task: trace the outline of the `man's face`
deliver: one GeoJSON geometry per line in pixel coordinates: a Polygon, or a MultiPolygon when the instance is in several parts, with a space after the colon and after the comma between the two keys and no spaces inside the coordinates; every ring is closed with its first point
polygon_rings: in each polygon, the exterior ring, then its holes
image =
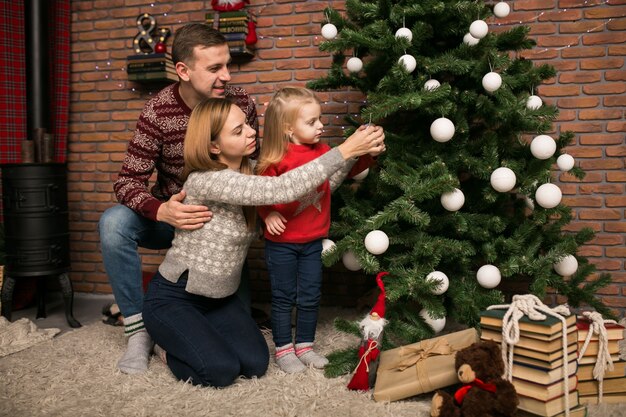
{"type": "Polygon", "coordinates": [[[196,46],[193,51],[194,57],[194,61],[189,65],[180,63],[186,67],[182,70],[185,76],[182,80],[189,81],[193,89],[200,98],[223,98],[225,94],[225,86],[231,79],[228,66],[231,59],[228,44],[215,46],[209,47],[196,46]]]}

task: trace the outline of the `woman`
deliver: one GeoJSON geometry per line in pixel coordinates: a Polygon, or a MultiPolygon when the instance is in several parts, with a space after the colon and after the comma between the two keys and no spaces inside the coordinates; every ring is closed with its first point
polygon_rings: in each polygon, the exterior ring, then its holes
{"type": "Polygon", "coordinates": [[[220,387],[229,385],[240,375],[246,377],[261,376],[266,372],[269,360],[267,344],[257,326],[234,293],[239,285],[241,270],[250,242],[259,236],[255,206],[291,202],[312,191],[334,173],[350,164],[357,156],[384,150],[384,134],[381,128],[372,126],[361,128],[337,147],[311,162],[278,177],[254,176],[247,157],[255,151],[256,133],[245,121],[245,115],[239,107],[224,99],[208,99],[195,106],[189,121],[184,148],[186,204],[207,205],[214,217],[200,229],[190,230],[176,229],[174,240],[147,291],[144,303],[143,318],[146,328],[158,346],[168,353],[162,355],[176,378],[198,384],[220,387]]]}

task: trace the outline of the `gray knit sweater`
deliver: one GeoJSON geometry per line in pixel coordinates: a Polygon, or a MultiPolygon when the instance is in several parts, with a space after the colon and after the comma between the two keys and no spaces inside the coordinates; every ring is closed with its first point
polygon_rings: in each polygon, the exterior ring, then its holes
{"type": "Polygon", "coordinates": [[[213,213],[212,220],[199,229],[192,231],[177,229],[172,244],[159,268],[161,275],[172,282],[176,282],[184,271],[189,270],[188,281],[186,287],[187,292],[213,298],[222,298],[232,294],[239,288],[241,271],[250,243],[259,236],[259,231],[248,231],[242,209],[244,205],[266,205],[287,203],[298,199],[322,183],[339,170],[345,170],[349,164],[345,162],[339,150],[335,148],[322,156],[302,166],[276,177],[248,175],[229,169],[214,171],[199,171],[191,173],[183,186],[187,194],[185,204],[207,205],[213,213]]]}

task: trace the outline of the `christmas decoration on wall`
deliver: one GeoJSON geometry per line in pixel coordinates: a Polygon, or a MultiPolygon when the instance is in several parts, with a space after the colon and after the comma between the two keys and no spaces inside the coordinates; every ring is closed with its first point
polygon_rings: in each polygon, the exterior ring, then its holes
{"type": "Polygon", "coordinates": [[[553,138],[547,135],[537,135],[532,141],[530,147],[531,152],[534,157],[538,159],[544,160],[549,158],[553,156],[556,150],[557,145],[553,138]]]}
{"type": "Polygon", "coordinates": [[[558,262],[553,265],[555,271],[560,275],[565,277],[573,275],[577,271],[578,267],[578,262],[576,258],[572,255],[567,255],[558,262]]]}
{"type": "Polygon", "coordinates": [[[514,172],[510,168],[504,167],[500,167],[493,171],[490,177],[490,182],[492,186],[496,191],[501,192],[507,192],[513,189],[516,183],[516,177],[514,172]]]}
{"type": "Polygon", "coordinates": [[[431,292],[436,295],[441,295],[445,293],[448,289],[449,285],[449,280],[446,274],[440,271],[433,271],[427,275],[426,280],[428,282],[434,281],[438,283],[437,287],[431,292]]]}
{"type": "Polygon", "coordinates": [[[376,277],[376,281],[380,291],[375,304],[368,315],[358,324],[362,334],[362,342],[358,352],[359,361],[352,377],[347,387],[352,390],[369,390],[374,385],[376,374],[377,362],[380,351],[381,339],[383,330],[388,321],[385,318],[385,287],[382,278],[388,275],[388,272],[380,272],[376,277]]]}
{"type": "Polygon", "coordinates": [[[476,275],[478,283],[484,288],[490,289],[494,288],[500,284],[501,280],[501,274],[499,269],[495,265],[486,264],[479,268],[476,275]]]}
{"type": "Polygon", "coordinates": [[[430,129],[430,133],[433,139],[438,142],[446,142],[450,140],[454,135],[455,131],[455,127],[452,121],[444,117],[441,117],[432,122],[430,129]]]}
{"type": "Polygon", "coordinates": [[[551,183],[547,183],[540,186],[536,191],[535,196],[535,200],[540,206],[544,208],[549,209],[556,207],[561,201],[562,197],[562,193],[559,187],[551,183]]]}
{"type": "Polygon", "coordinates": [[[457,211],[464,205],[465,201],[465,197],[463,193],[460,189],[456,188],[453,191],[442,194],[440,198],[440,202],[445,209],[452,212],[457,211]]]}
{"type": "Polygon", "coordinates": [[[379,255],[384,253],[388,249],[389,245],[389,239],[386,233],[380,230],[373,230],[366,235],[364,242],[366,249],[371,253],[375,255],[379,255]]]}
{"type": "Polygon", "coordinates": [[[575,160],[571,155],[567,154],[561,154],[557,159],[557,165],[560,170],[566,172],[570,170],[574,167],[575,163],[575,160]]]}
{"type": "Polygon", "coordinates": [[[136,22],[139,33],[133,38],[133,48],[136,54],[150,54],[155,52],[164,53],[165,51],[165,43],[167,38],[171,33],[169,29],[165,28],[157,28],[156,19],[151,15],[147,13],[143,13],[137,17],[136,22]],[[155,46],[160,43],[159,51],[155,51],[155,46]]]}
{"type": "Polygon", "coordinates": [[[231,57],[238,60],[254,58],[254,50],[250,49],[257,43],[258,39],[256,32],[256,17],[243,9],[249,0],[212,0],[211,4],[213,12],[206,13],[206,23],[221,32],[227,40],[231,57]]]}
{"type": "Polygon", "coordinates": [[[363,67],[363,63],[361,59],[357,57],[351,57],[347,62],[346,66],[349,71],[353,73],[358,73],[363,67]]]}

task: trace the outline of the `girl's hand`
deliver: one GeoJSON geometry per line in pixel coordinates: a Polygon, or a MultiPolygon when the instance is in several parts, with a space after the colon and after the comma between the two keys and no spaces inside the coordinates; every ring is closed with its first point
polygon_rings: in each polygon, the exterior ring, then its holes
{"type": "Polygon", "coordinates": [[[271,211],[268,215],[265,220],[266,227],[268,232],[272,235],[276,236],[280,235],[284,232],[286,228],[285,224],[287,221],[280,213],[276,211],[271,211]]]}

